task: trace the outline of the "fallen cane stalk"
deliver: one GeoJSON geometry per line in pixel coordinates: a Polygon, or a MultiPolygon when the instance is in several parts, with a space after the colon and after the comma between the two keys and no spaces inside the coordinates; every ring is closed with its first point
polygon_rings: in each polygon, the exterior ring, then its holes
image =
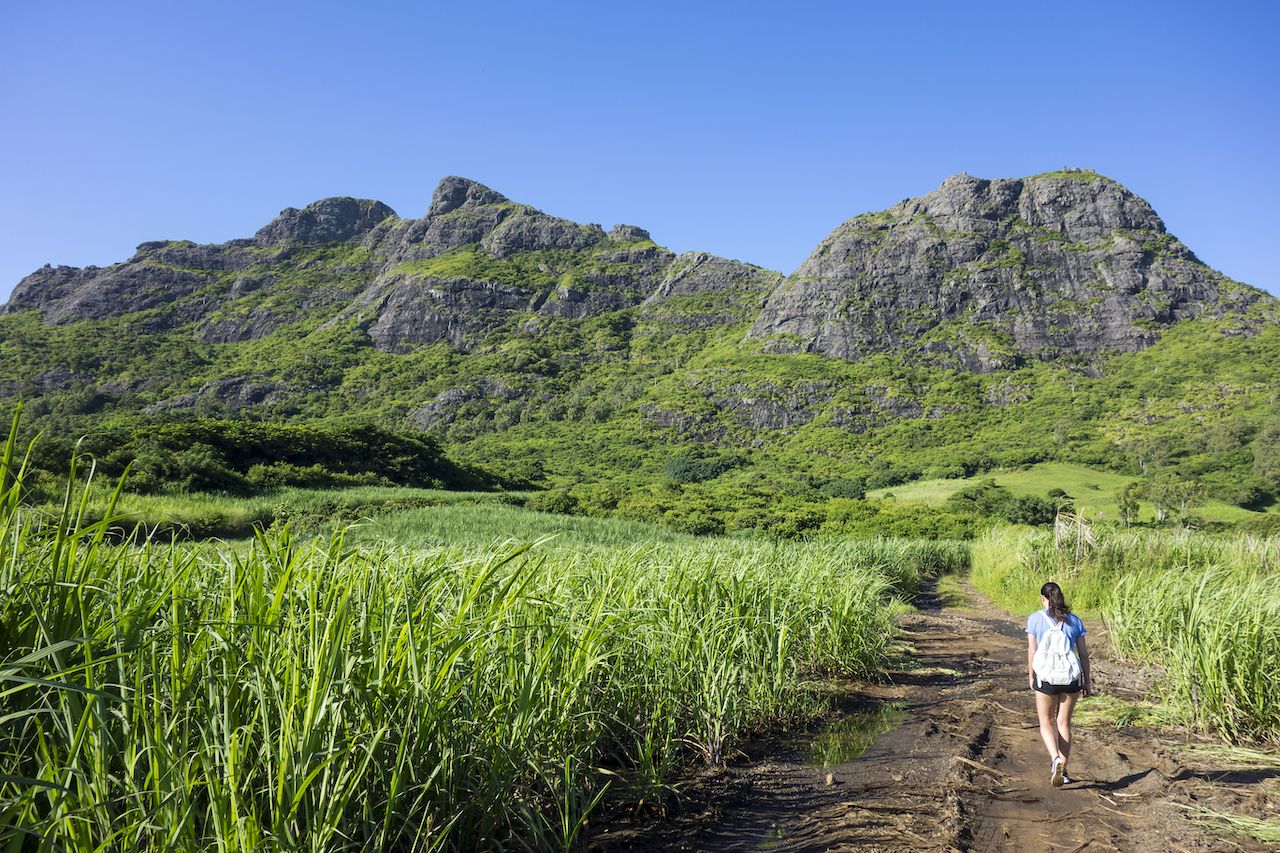
{"type": "Polygon", "coordinates": [[[979,770],[1001,778],[1008,778],[1009,775],[972,760],[959,756],[953,756],[953,761],[958,762],[979,770]]]}

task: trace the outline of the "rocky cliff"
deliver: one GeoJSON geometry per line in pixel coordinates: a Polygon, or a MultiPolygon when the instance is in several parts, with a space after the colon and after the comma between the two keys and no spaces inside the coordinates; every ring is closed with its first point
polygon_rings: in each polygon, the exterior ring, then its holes
{"type": "Polygon", "coordinates": [[[1201,263],[1186,246],[1167,233],[1163,222],[1147,203],[1114,181],[1088,170],[1069,170],[1022,179],[983,180],[962,174],[947,179],[936,191],[881,212],[857,216],[838,227],[768,299],[749,333],[773,352],[810,352],[851,360],[876,352],[901,351],[916,361],[983,372],[1013,367],[1027,359],[1047,359],[1143,349],[1171,324],[1204,314],[1221,315],[1267,296],[1231,282],[1201,263]]]}
{"type": "Polygon", "coordinates": [[[1201,263],[1165,226],[1148,204],[1119,184],[1092,171],[1070,170],[1020,179],[983,180],[966,175],[949,177],[936,191],[880,212],[860,215],[837,227],[790,277],[704,253],[675,254],[657,245],[639,227],[584,225],[545,214],[473,181],[451,176],[440,182],[423,217],[403,219],[382,202],[336,197],[285,210],[253,237],[215,245],[160,241],[142,244],[130,260],[104,268],[45,267],[21,281],[3,313],[37,310],[47,325],[139,315],[148,331],[186,329],[210,344],[254,340],[303,319],[329,327],[353,325],[380,351],[399,352],[444,341],[467,352],[494,334],[536,333],[546,320],[576,321],[633,307],[640,319],[689,330],[750,325],[748,339],[772,353],[808,352],[854,361],[872,353],[898,352],[914,363],[988,372],[1036,361],[1145,349],[1178,320],[1237,313],[1266,295],[1228,280],[1201,263]]]}
{"type": "Polygon", "coordinates": [[[354,322],[379,350],[398,351],[445,340],[465,350],[487,335],[539,317],[577,320],[644,304],[647,311],[679,323],[697,325],[739,323],[752,319],[764,296],[781,277],[751,265],[699,253],[680,257],[654,244],[646,230],[621,224],[609,231],[551,216],[472,181],[450,176],[439,183],[424,217],[404,220],[382,202],[345,198],[327,198],[300,209],[288,208],[251,238],[214,245],[161,241],[142,244],[130,260],[104,268],[45,267],[22,280],[2,313],[37,310],[50,325],[144,313],[150,330],[191,326],[198,337],[213,343],[253,340],[301,319],[325,315],[329,325],[354,322]],[[695,306],[688,299],[700,294],[711,297],[695,306]]]}
{"type": "Polygon", "coordinates": [[[103,268],[46,267],[25,278],[0,312],[0,409],[22,399],[29,425],[68,442],[110,424],[203,417],[306,422],[364,419],[431,431],[478,462],[500,464],[520,479],[592,482],[615,477],[661,482],[671,448],[693,441],[774,464],[755,481],[762,489],[817,496],[824,483],[850,477],[891,485],[927,471],[940,477],[1050,460],[1146,470],[1153,459],[1180,460],[1189,476],[1216,478],[1216,494],[1244,506],[1274,487],[1252,483],[1251,437],[1275,418],[1280,302],[1208,269],[1166,229],[1147,202],[1091,171],[1068,171],[1015,180],[952,177],[931,194],[844,222],[789,276],[701,252],[672,253],[633,224],[604,228],[557,218],[461,177],[444,178],[419,218],[404,218],[377,201],[335,197],[285,211],[250,237],[216,245],[166,240],[143,243],[129,260],[103,268]]]}

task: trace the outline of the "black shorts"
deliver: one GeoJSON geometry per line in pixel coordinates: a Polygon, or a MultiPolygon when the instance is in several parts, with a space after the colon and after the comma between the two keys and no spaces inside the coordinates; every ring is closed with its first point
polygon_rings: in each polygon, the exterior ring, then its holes
{"type": "Polygon", "coordinates": [[[1082,685],[1079,679],[1074,680],[1070,683],[1065,685],[1059,685],[1049,684],[1041,681],[1038,676],[1034,676],[1034,681],[1033,690],[1049,695],[1066,694],[1073,694],[1081,691],[1082,685]]]}

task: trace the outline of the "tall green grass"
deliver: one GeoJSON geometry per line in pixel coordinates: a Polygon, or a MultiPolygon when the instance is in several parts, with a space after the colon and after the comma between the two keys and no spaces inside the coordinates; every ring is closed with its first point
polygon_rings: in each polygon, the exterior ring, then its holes
{"type": "Polygon", "coordinates": [[[1280,574],[1280,538],[1214,537],[1185,533],[1099,531],[1096,542],[1078,551],[1073,545],[1058,549],[1051,533],[1008,528],[994,530],[973,544],[973,583],[1006,609],[1021,614],[1039,608],[1038,588],[1048,579],[1061,583],[1073,608],[1098,613],[1107,621],[1118,654],[1160,668],[1159,686],[1170,705],[1185,721],[1217,732],[1233,742],[1260,740],[1280,744],[1280,574]]]}
{"type": "Polygon", "coordinates": [[[22,466],[10,437],[0,474],[0,835],[11,849],[297,850],[568,849],[580,843],[587,816],[609,786],[636,801],[650,797],[690,761],[721,762],[742,737],[815,714],[822,704],[807,680],[834,675],[869,677],[882,667],[892,635],[889,601],[912,590],[919,577],[963,561],[961,547],[894,543],[777,545],[697,539],[635,547],[572,547],[556,543],[407,546],[350,542],[344,531],[303,542],[282,531],[233,550],[213,544],[109,545],[113,508],[96,522],[73,476],[53,522],[20,503],[22,466]]]}
{"type": "Polygon", "coordinates": [[[1236,567],[1214,566],[1199,572],[1180,572],[1141,567],[1120,580],[1106,612],[1118,652],[1132,658],[1160,663],[1167,674],[1166,689],[1177,706],[1184,709],[1191,720],[1211,727],[1233,742],[1261,739],[1280,744],[1280,574],[1250,575],[1236,567]]]}
{"type": "Polygon", "coordinates": [[[951,540],[924,540],[880,537],[864,539],[820,538],[805,543],[734,537],[698,537],[643,522],[550,514],[508,505],[459,503],[384,513],[350,531],[352,541],[383,544],[393,543],[418,547],[460,543],[486,547],[507,538],[528,541],[547,539],[550,548],[576,553],[626,550],[657,547],[688,549],[717,554],[722,561],[781,561],[836,560],[848,569],[880,574],[891,579],[894,591],[903,598],[914,594],[921,579],[969,570],[970,543],[951,540]]]}

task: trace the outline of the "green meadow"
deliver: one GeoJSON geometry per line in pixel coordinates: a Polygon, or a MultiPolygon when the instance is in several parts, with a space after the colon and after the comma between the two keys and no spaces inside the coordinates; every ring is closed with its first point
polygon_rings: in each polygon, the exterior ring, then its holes
{"type": "MultiPolygon", "coordinates": [[[[1117,521],[1120,516],[1116,502],[1116,495],[1124,485],[1141,482],[1140,478],[1072,463],[1050,462],[1015,470],[997,470],[972,477],[921,480],[868,491],[867,498],[889,499],[906,504],[918,503],[939,506],[960,490],[985,480],[993,480],[1016,495],[1045,497],[1052,488],[1066,491],[1077,512],[1092,520],[1117,521]]],[[[1258,513],[1210,497],[1197,507],[1195,512],[1205,520],[1231,523],[1259,517],[1258,513]]],[[[1148,500],[1139,500],[1140,509],[1135,521],[1148,522],[1155,520],[1155,509],[1148,500]]]]}

